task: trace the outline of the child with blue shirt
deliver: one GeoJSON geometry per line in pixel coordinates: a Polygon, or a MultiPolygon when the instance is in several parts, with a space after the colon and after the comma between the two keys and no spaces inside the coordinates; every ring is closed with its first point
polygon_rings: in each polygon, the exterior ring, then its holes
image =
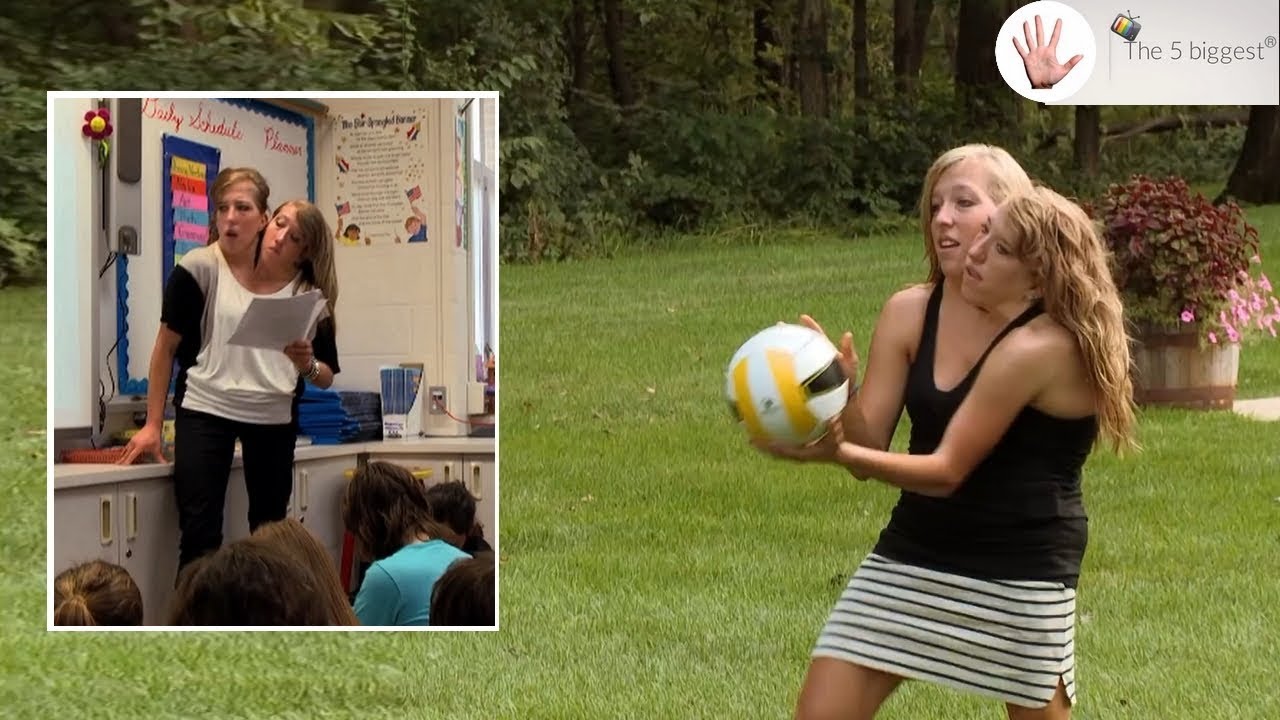
{"type": "Polygon", "coordinates": [[[363,626],[429,626],[430,600],[436,583],[454,561],[471,557],[444,540],[448,532],[432,520],[425,485],[406,469],[392,463],[371,462],[357,471],[345,491],[342,503],[343,522],[356,540],[360,553],[372,562],[366,571],[355,599],[354,610],[363,626]]]}

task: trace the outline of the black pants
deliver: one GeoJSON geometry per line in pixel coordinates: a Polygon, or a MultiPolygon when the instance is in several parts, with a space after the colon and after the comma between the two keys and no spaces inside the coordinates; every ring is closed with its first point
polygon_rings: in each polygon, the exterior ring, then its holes
{"type": "Polygon", "coordinates": [[[178,408],[175,415],[174,486],[179,518],[180,539],[179,570],[198,557],[215,550],[221,545],[225,499],[236,439],[240,438],[248,504],[248,519],[251,532],[264,523],[285,518],[292,489],[292,471],[297,434],[295,424],[259,425],[234,421],[201,412],[178,408]]]}

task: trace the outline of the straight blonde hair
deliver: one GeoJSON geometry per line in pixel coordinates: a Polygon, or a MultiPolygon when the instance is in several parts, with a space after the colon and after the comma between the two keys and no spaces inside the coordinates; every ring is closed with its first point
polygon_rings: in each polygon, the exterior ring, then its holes
{"type": "Polygon", "coordinates": [[[985,170],[987,181],[984,191],[997,206],[1014,192],[1028,190],[1033,186],[1029,176],[1017,161],[1005,150],[997,146],[975,143],[952,148],[939,156],[926,173],[918,208],[929,268],[927,283],[935,284],[943,280],[941,269],[931,232],[932,216],[932,194],[943,174],[963,161],[970,160],[978,164],[985,170]]]}

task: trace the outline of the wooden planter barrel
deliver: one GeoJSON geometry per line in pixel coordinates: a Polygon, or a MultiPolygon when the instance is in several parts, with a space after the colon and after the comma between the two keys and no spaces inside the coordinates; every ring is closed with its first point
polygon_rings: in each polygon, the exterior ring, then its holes
{"type": "Polygon", "coordinates": [[[1149,406],[1154,405],[1198,409],[1229,410],[1233,407],[1238,372],[1239,344],[1232,343],[1200,345],[1201,330],[1189,324],[1183,333],[1145,327],[1137,333],[1133,357],[1133,378],[1136,404],[1149,406]]]}

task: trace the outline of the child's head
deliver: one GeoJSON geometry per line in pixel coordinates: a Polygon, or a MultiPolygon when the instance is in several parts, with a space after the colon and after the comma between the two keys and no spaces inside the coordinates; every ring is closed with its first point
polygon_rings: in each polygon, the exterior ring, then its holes
{"type": "Polygon", "coordinates": [[[406,469],[392,463],[374,461],[356,471],[345,490],[342,501],[342,515],[344,524],[358,542],[362,551],[377,560],[390,556],[406,545],[418,539],[444,538],[448,532],[432,519],[424,483],[416,478],[406,469]]]}
{"type": "Polygon", "coordinates": [[[456,546],[461,546],[474,529],[476,506],[476,500],[462,481],[449,481],[428,486],[426,493],[431,510],[431,517],[450,531],[445,540],[456,546]]]}
{"type": "Polygon", "coordinates": [[[421,219],[411,216],[405,220],[404,225],[406,231],[411,235],[413,235],[417,233],[421,227],[421,219]]]}
{"type": "Polygon", "coordinates": [[[344,236],[350,240],[359,240],[360,234],[360,228],[355,224],[349,224],[344,231],[344,236]]]}
{"type": "Polygon", "coordinates": [[[140,590],[128,572],[118,565],[96,560],[65,570],[57,575],[54,582],[54,624],[61,626],[136,626],[143,624],[143,606],[140,590]]]}
{"type": "Polygon", "coordinates": [[[429,620],[430,624],[437,626],[492,626],[495,622],[495,569],[493,557],[486,555],[474,558],[455,561],[439,579],[433,588],[429,620]]]}
{"type": "Polygon", "coordinates": [[[316,580],[305,564],[293,554],[268,542],[259,542],[246,538],[225,546],[194,561],[184,569],[179,578],[170,619],[171,625],[220,626],[319,626],[339,624],[331,616],[326,604],[316,600],[323,593],[316,580]]]}
{"type": "Polygon", "coordinates": [[[248,542],[279,550],[292,557],[310,573],[319,591],[313,600],[322,605],[329,616],[327,625],[357,625],[358,621],[342,590],[339,574],[333,559],[315,536],[298,520],[291,518],[263,524],[248,538],[248,542]]]}

